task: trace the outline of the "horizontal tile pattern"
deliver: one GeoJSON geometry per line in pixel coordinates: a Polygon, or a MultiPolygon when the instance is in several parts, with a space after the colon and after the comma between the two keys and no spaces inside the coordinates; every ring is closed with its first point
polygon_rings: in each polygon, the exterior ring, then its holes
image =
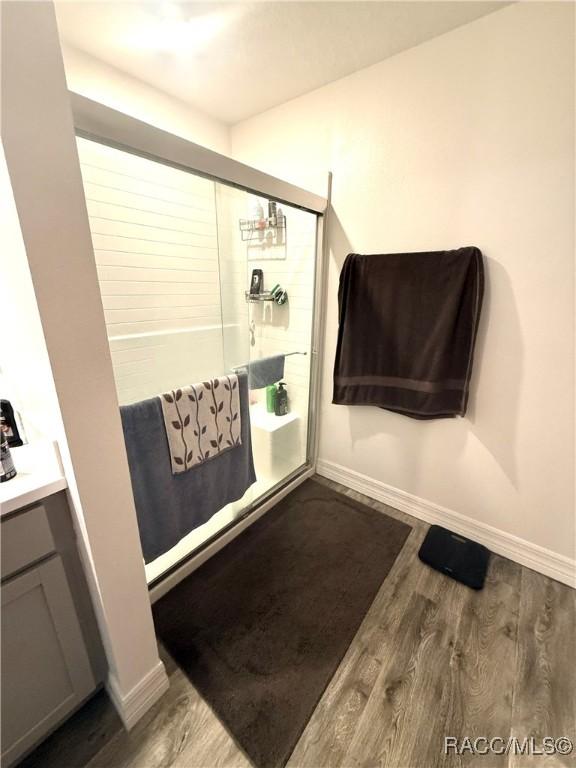
{"type": "Polygon", "coordinates": [[[155,334],[147,333],[140,336],[130,334],[110,339],[111,354],[118,395],[120,403],[129,403],[150,397],[179,385],[210,378],[223,369],[222,346],[222,326],[218,324],[179,331],[163,331],[155,334]]]}
{"type": "Polygon", "coordinates": [[[96,263],[120,403],[131,402],[179,385],[216,375],[223,369],[222,318],[214,183],[189,173],[85,139],[77,140],[96,263]]]}
{"type": "MultiPolygon", "coordinates": [[[[306,435],[308,418],[313,310],[316,231],[316,216],[283,204],[282,209],[286,217],[286,247],[258,246],[251,242],[242,242],[239,235],[238,220],[250,216],[254,208],[254,197],[237,190],[218,185],[216,190],[218,211],[219,237],[221,252],[223,316],[238,324],[224,335],[224,350],[226,363],[232,365],[279,353],[306,352],[306,355],[292,355],[286,358],[284,379],[288,389],[290,410],[300,416],[298,441],[293,445],[294,467],[304,462],[306,454],[306,435]],[[287,290],[289,298],[287,305],[278,306],[270,302],[245,303],[244,292],[248,288],[251,270],[261,268],[264,274],[264,287],[269,290],[277,283],[287,290]],[[254,345],[250,344],[248,329],[252,321],[254,325],[254,345]]],[[[252,394],[263,406],[265,397],[264,389],[252,394]]],[[[260,200],[264,210],[267,201],[260,200]]]]}

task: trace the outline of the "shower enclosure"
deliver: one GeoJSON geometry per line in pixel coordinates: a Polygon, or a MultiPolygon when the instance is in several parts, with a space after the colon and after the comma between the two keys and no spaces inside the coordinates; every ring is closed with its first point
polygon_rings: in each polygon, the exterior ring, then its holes
{"type": "Polygon", "coordinates": [[[315,335],[319,329],[316,302],[323,200],[312,195],[311,209],[291,198],[291,187],[271,178],[245,167],[74,95],[79,155],[119,405],[132,403],[174,388],[220,376],[272,355],[286,355],[283,382],[288,395],[288,412],[282,415],[271,412],[265,388],[250,390],[251,434],[257,480],[241,499],[222,508],[206,523],[196,528],[168,552],[145,566],[148,584],[155,585],[194,557],[313,464],[314,400],[317,384],[315,335]],[[174,159],[173,146],[185,151],[187,144],[193,158],[214,160],[222,166],[220,177],[174,159]],[[254,269],[264,277],[260,293],[249,293],[254,269]],[[156,134],[161,134],[161,152],[154,151],[156,134]],[[238,184],[238,174],[247,176],[249,184],[238,184]],[[131,146],[130,136],[144,136],[131,146]],[[250,172],[261,185],[252,187],[250,172]]]}

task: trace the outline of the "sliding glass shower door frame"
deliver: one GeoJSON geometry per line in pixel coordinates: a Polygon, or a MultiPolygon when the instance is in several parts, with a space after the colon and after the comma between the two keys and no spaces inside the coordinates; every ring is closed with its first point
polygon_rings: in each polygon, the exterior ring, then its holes
{"type": "Polygon", "coordinates": [[[325,307],[326,215],[328,210],[331,178],[328,179],[328,198],[322,197],[243,164],[74,93],[70,94],[76,136],[88,139],[221,183],[295,207],[316,215],[316,241],[314,295],[312,328],[306,456],[305,462],[245,508],[240,516],[149,584],[152,601],[158,598],[272,506],[289,490],[315,472],[317,453],[317,424],[320,393],[321,359],[325,307]]]}

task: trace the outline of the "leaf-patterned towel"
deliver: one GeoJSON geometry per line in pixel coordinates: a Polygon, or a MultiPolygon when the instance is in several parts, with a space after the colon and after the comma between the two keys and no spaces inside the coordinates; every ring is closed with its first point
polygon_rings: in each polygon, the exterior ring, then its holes
{"type": "Polygon", "coordinates": [[[170,453],[172,473],[177,474],[188,470],[197,465],[241,444],[241,423],[238,380],[237,375],[229,375],[163,393],[160,397],[170,453]]]}

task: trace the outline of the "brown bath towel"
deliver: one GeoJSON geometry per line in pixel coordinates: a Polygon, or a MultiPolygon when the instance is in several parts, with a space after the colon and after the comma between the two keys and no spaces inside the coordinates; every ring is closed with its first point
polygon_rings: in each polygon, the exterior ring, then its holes
{"type": "Polygon", "coordinates": [[[339,328],[334,373],[334,403],[345,405],[374,405],[419,419],[442,418],[466,414],[473,355],[484,287],[482,253],[474,246],[456,250],[399,254],[370,255],[348,254],[341,273],[339,291],[339,328]]]}

